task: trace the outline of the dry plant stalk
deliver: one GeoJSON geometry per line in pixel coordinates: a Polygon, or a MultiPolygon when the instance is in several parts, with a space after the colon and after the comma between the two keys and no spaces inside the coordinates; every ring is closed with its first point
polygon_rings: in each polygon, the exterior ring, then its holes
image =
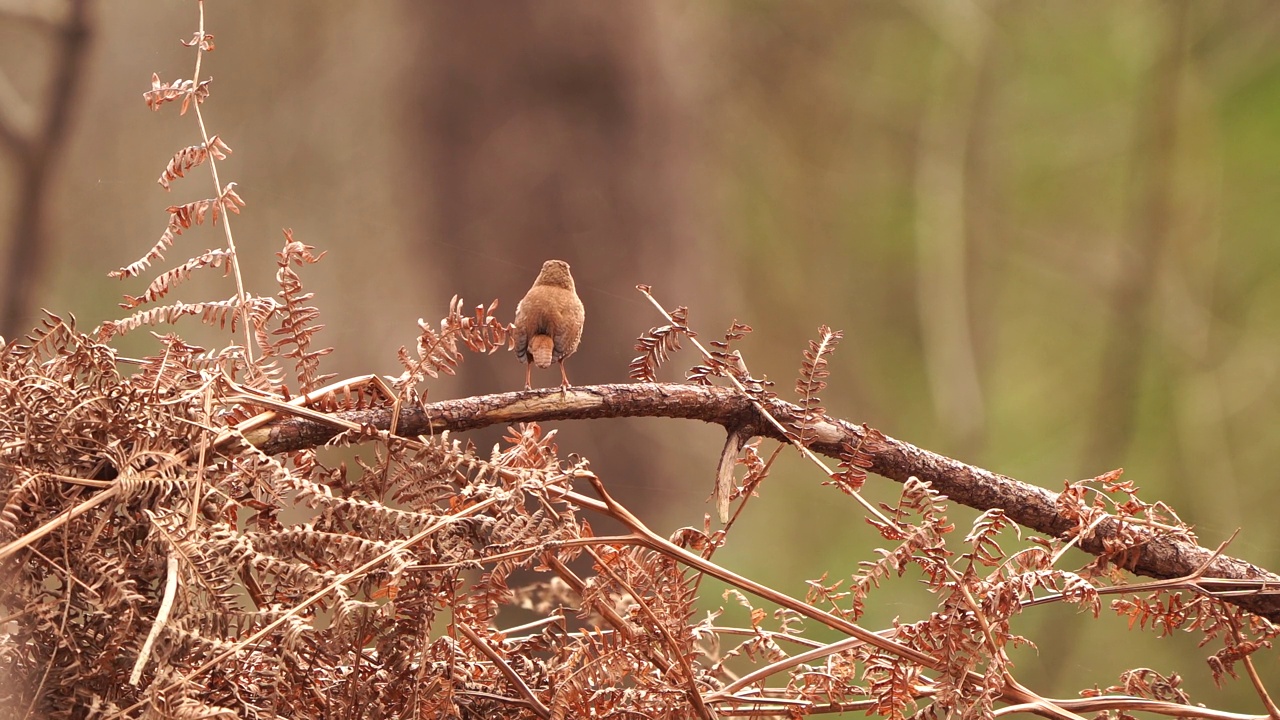
{"type": "MultiPolygon", "coordinates": [[[[466,352],[492,353],[511,346],[511,327],[495,317],[496,303],[470,311],[456,298],[439,324],[420,322],[416,346],[398,353],[405,372],[391,383],[372,376],[330,384],[320,365],[330,349],[315,346],[319,319],[297,270],[322,258],[287,232],[277,263],[277,299],[244,291],[233,241],[156,276],[144,294],[123,304],[134,313],[85,334],[72,318],[52,315],[26,339],[0,348],[0,573],[0,711],[5,717],[104,718],[274,717],[629,718],[794,717],[855,710],[890,717],[983,717],[1020,710],[1058,719],[1099,713],[1236,718],[1244,716],[1190,705],[1177,677],[1141,668],[1072,699],[1047,699],[1016,682],[1006,649],[1031,642],[1014,629],[1019,611],[1033,604],[1068,601],[1098,618],[1104,594],[1134,628],[1197,631],[1218,648],[1209,658],[1215,679],[1248,676],[1265,712],[1278,716],[1251,658],[1273,642],[1275,625],[1217,597],[1201,575],[1140,585],[1122,583],[1127,555],[1155,534],[1194,541],[1188,528],[1164,505],[1146,503],[1116,472],[1069,486],[1057,497],[1066,530],[1022,541],[1006,511],[988,510],[958,539],[946,501],[929,483],[907,477],[898,504],[866,509],[885,546],[849,578],[811,580],[802,599],[712,561],[782,450],[795,446],[820,467],[820,480],[855,498],[891,440],[867,426],[850,442],[820,404],[830,355],[842,335],[825,327],[803,355],[794,410],[788,410],[731,346],[751,329],[735,322],[686,375],[695,386],[724,385],[766,417],[770,428],[732,426],[717,481],[724,528],[688,527],[664,539],[614,499],[583,457],[561,458],[554,435],[533,422],[515,425],[487,458],[449,432],[402,433],[398,423],[423,405],[420,385],[456,368],[466,352]],[[136,370],[107,343],[118,334],[187,317],[230,329],[227,346],[209,352],[168,333],[136,370]],[[934,613],[875,631],[859,624],[882,581],[912,572],[937,599],[934,613]],[[238,287],[230,300],[154,305],[195,271],[231,267],[238,287]],[[296,421],[326,426],[326,441],[269,451],[262,431],[296,421]],[[1106,523],[1118,523],[1114,541],[1084,568],[1063,568],[1064,553],[1106,523]],[[698,594],[707,576],[728,584],[721,609],[707,614],[698,594]],[[621,522],[624,535],[594,536],[591,515],[621,522]],[[329,445],[357,448],[352,464],[329,462],[329,445]],[[812,450],[834,443],[841,462],[831,470],[812,450]],[[784,440],[765,458],[760,434],[784,440]],[[813,639],[820,627],[841,635],[834,643],[813,639]],[[384,424],[354,420],[382,413],[384,424]]],[[[118,275],[138,277],[189,228],[237,212],[243,201],[215,178],[215,198],[173,208],[160,243],[118,275]]],[[[683,307],[641,338],[631,377],[648,382],[693,333],[683,307]]],[[[201,126],[204,144],[179,151],[160,177],[164,187],[231,151],[201,126]]],[[[198,109],[210,92],[197,78],[153,87],[146,101],[198,109]]],[[[549,415],[574,394],[535,391],[511,395],[549,415]]],[[[191,44],[199,57],[214,48],[203,17],[191,44]]]]}

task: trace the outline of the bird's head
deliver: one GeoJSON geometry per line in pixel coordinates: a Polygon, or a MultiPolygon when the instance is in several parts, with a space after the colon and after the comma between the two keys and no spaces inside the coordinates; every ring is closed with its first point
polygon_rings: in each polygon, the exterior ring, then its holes
{"type": "Polygon", "coordinates": [[[575,289],[573,279],[570,273],[570,267],[567,262],[560,260],[546,260],[534,285],[541,285],[559,287],[573,291],[575,289]]]}

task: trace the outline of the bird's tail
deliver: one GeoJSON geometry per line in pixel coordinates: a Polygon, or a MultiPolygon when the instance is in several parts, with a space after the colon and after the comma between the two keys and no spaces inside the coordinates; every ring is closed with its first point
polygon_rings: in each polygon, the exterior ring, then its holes
{"type": "Polygon", "coordinates": [[[529,342],[529,351],[535,364],[540,368],[546,368],[550,366],[552,360],[554,345],[551,336],[539,334],[532,337],[529,342]]]}

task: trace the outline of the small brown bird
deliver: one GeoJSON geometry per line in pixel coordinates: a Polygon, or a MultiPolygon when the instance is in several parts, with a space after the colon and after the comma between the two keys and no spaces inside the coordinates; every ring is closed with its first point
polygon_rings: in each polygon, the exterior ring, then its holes
{"type": "Polygon", "coordinates": [[[533,364],[546,369],[553,361],[559,362],[562,376],[562,387],[568,387],[569,383],[564,367],[564,360],[576,351],[581,338],[584,320],[584,307],[576,292],[568,263],[560,260],[549,260],[544,263],[537,279],[517,307],[515,321],[515,352],[521,361],[527,363],[525,389],[531,389],[530,377],[533,364]]]}

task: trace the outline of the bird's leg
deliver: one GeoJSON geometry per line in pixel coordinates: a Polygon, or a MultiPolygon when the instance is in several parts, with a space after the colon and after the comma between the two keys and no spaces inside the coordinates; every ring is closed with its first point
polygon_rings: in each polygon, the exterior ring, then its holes
{"type": "Polygon", "coordinates": [[[562,377],[562,388],[566,388],[570,386],[565,370],[563,360],[560,361],[560,366],[562,377]]]}
{"type": "Polygon", "coordinates": [[[526,368],[525,387],[526,391],[531,389],[531,377],[532,361],[528,362],[530,363],[526,363],[526,368]]]}

